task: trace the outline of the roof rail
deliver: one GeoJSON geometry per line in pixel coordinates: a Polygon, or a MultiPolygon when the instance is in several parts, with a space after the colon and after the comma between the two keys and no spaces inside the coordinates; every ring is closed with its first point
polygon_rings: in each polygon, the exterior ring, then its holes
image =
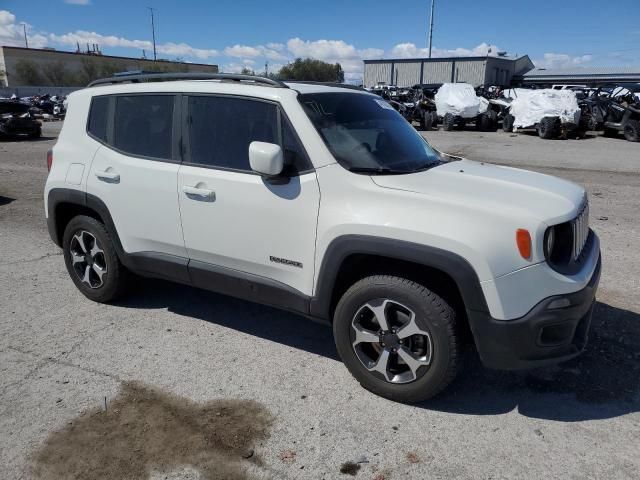
{"type": "Polygon", "coordinates": [[[131,82],[132,83],[162,81],[197,80],[212,80],[242,82],[280,88],[290,88],[281,81],[263,77],[239,74],[217,74],[209,73],[195,72],[193,73],[144,73],[126,74],[95,80],[89,83],[87,87],[131,82]]]}
{"type": "Polygon", "coordinates": [[[356,85],[332,82],[308,81],[286,80],[284,82],[302,84],[318,85],[355,90],[365,90],[361,87],[356,85]]]}

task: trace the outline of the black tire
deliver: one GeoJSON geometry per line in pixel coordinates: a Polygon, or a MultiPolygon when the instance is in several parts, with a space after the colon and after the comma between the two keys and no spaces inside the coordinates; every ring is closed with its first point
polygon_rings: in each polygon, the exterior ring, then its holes
{"type": "Polygon", "coordinates": [[[38,126],[29,136],[29,138],[36,139],[40,138],[42,135],[42,131],[41,126],[38,126]]]}
{"type": "Polygon", "coordinates": [[[443,130],[446,131],[451,131],[454,129],[455,123],[455,117],[452,113],[447,113],[443,118],[443,130]]]}
{"type": "Polygon", "coordinates": [[[430,131],[432,128],[432,117],[429,111],[421,111],[421,116],[420,120],[421,130],[426,131],[430,131]]]}
{"type": "Polygon", "coordinates": [[[466,119],[460,116],[455,116],[454,125],[455,130],[459,131],[463,131],[466,127],[467,121],[466,119]]]}
{"type": "Polygon", "coordinates": [[[604,129],[603,136],[610,138],[616,138],[619,136],[619,132],[618,130],[613,128],[605,127],[604,129]]]}
{"type": "Polygon", "coordinates": [[[631,119],[626,124],[624,128],[624,135],[626,140],[633,142],[640,142],[640,121],[631,119]]]}
{"type": "Polygon", "coordinates": [[[558,117],[544,117],[541,121],[538,127],[538,133],[540,138],[545,139],[552,139],[557,137],[560,131],[560,121],[558,117]]]}
{"type": "MultiPolygon", "coordinates": [[[[364,388],[378,395],[395,401],[412,403],[428,399],[436,395],[449,385],[457,373],[460,346],[456,331],[456,314],[446,301],[422,285],[400,277],[381,275],[364,278],[349,288],[339,301],[335,312],[333,325],[335,342],[339,354],[348,369],[364,388]],[[415,342],[422,338],[422,345],[429,345],[431,363],[420,366],[411,374],[412,380],[406,380],[402,383],[393,383],[377,372],[370,371],[364,364],[353,345],[355,334],[353,322],[359,322],[368,311],[367,303],[381,302],[383,298],[388,300],[386,312],[402,311],[405,307],[415,314],[415,323],[421,331],[428,332],[429,337],[418,335],[407,337],[403,346],[395,345],[404,352],[415,347],[415,342]]],[[[407,363],[397,363],[401,354],[389,352],[390,364],[395,369],[394,380],[399,375],[406,375],[400,370],[409,368],[407,363]]],[[[390,352],[394,343],[385,345],[381,340],[378,344],[366,342],[361,343],[381,357],[383,351],[390,352]]],[[[396,312],[396,318],[410,318],[396,312]]],[[[387,317],[390,329],[393,315],[387,317]]],[[[378,364],[380,357],[372,365],[378,364]]]]}
{"type": "Polygon", "coordinates": [[[436,111],[431,111],[430,114],[432,118],[432,128],[437,128],[438,126],[438,116],[436,111]]]}
{"type": "Polygon", "coordinates": [[[576,133],[578,138],[582,139],[586,138],[586,135],[589,130],[593,130],[591,127],[594,122],[593,116],[589,110],[585,109],[581,113],[580,119],[576,133]]]}
{"type": "Polygon", "coordinates": [[[503,119],[503,131],[507,133],[513,132],[514,127],[515,117],[514,116],[510,114],[506,114],[503,119]]]}
{"type": "Polygon", "coordinates": [[[66,226],[63,237],[63,253],[66,267],[71,278],[78,289],[89,299],[101,303],[107,303],[123,295],[127,289],[128,271],[121,263],[115,250],[111,237],[102,223],[91,217],[81,215],[73,218],[66,226]],[[92,250],[91,236],[96,241],[95,245],[103,252],[96,255],[89,261],[85,258],[84,262],[79,262],[74,266],[72,250],[77,252],[81,257],[83,252],[92,250]],[[101,278],[96,272],[94,265],[105,268],[101,278]],[[85,282],[80,276],[80,272],[88,273],[89,278],[85,282]],[[84,248],[81,247],[77,237],[83,237],[84,248]]]}

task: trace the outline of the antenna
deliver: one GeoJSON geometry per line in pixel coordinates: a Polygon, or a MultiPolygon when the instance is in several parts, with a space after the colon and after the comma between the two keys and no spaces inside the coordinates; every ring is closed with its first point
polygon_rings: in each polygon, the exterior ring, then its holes
{"type": "Polygon", "coordinates": [[[428,58],[432,58],[432,38],[433,34],[434,14],[435,0],[431,0],[430,26],[429,28],[428,49],[428,58]]]}
{"type": "Polygon", "coordinates": [[[156,47],[155,33],[154,16],[154,8],[150,7],[146,7],[150,10],[151,17],[152,35],[153,43],[153,47],[154,61],[156,61],[157,60],[156,47]]]}

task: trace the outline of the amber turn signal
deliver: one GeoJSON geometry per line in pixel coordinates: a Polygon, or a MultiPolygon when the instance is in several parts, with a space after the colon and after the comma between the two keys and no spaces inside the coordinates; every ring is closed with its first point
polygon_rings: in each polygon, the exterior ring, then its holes
{"type": "Polygon", "coordinates": [[[521,256],[525,259],[529,260],[531,257],[531,250],[532,246],[531,241],[531,237],[529,231],[525,229],[518,229],[516,232],[516,242],[521,256]]]}

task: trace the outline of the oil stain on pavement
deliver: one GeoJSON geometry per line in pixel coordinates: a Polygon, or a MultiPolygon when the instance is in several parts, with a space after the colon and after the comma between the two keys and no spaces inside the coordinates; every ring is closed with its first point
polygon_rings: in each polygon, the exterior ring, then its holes
{"type": "Polygon", "coordinates": [[[155,471],[164,471],[190,466],[198,470],[203,480],[225,479],[242,480],[247,478],[247,467],[252,463],[261,463],[252,450],[255,444],[267,436],[273,418],[266,408],[257,402],[245,400],[216,400],[201,404],[137,383],[124,383],[117,397],[108,404],[107,410],[97,408],[82,415],[62,429],[51,434],[44,443],[32,456],[33,473],[36,478],[112,480],[117,478],[146,479],[155,471]]]}

